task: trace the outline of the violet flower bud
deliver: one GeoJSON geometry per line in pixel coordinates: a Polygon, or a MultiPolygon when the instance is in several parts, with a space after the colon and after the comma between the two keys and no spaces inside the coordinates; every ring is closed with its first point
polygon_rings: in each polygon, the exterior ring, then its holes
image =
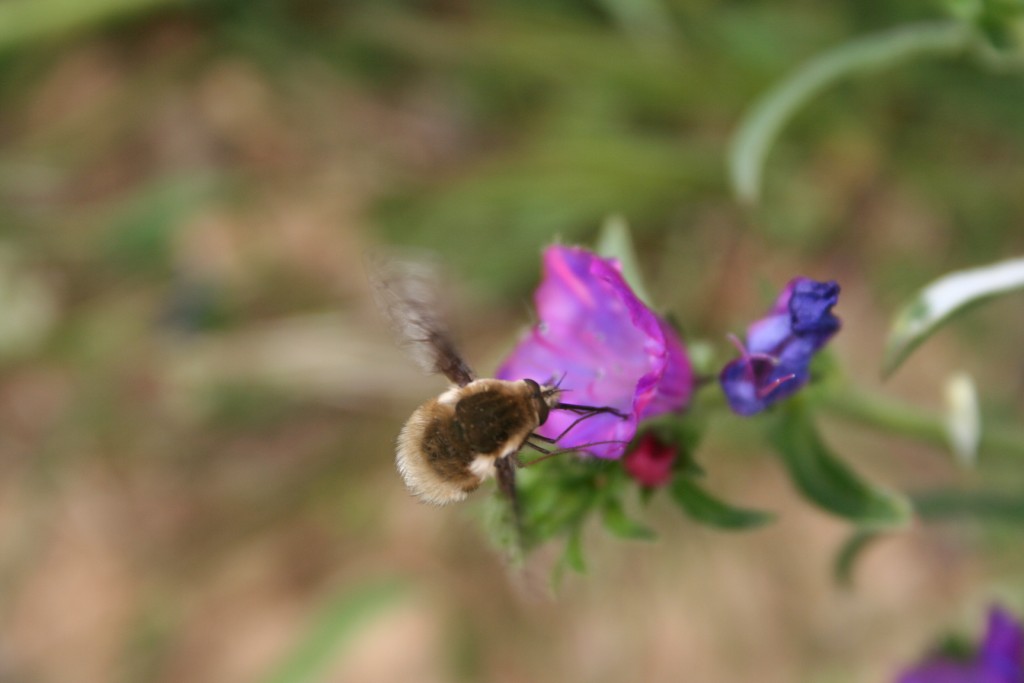
{"type": "Polygon", "coordinates": [[[720,383],[733,411],[744,416],[756,414],[783,398],[790,396],[806,384],[809,379],[809,366],[812,358],[840,328],[840,321],[830,311],[837,302],[840,289],[836,282],[818,282],[802,276],[790,281],[767,316],[748,326],[746,347],[733,338],[741,353],[740,357],[726,365],[720,375],[720,383]]]}

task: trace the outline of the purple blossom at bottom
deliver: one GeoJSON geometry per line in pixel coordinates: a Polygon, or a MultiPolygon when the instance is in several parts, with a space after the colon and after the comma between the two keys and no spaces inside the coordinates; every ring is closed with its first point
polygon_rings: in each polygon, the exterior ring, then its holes
{"type": "MultiPolygon", "coordinates": [[[[558,442],[559,449],[578,449],[602,458],[619,458],[636,431],[638,421],[685,408],[693,391],[693,372],[684,347],[676,332],[638,299],[624,279],[616,260],[602,258],[582,248],[555,245],[546,249],[543,257],[544,277],[534,296],[539,322],[524,337],[495,374],[499,379],[514,380],[529,378],[541,383],[557,383],[563,390],[563,402],[598,407],[612,407],[627,415],[626,419],[610,414],[598,414],[577,423],[558,442]]],[[[564,410],[552,410],[547,422],[536,431],[543,436],[557,439],[579,416],[564,410]]]]}
{"type": "Polygon", "coordinates": [[[989,610],[987,630],[981,646],[973,656],[963,660],[944,655],[934,656],[900,676],[896,683],[1024,683],[1024,630],[1019,622],[1007,611],[999,607],[994,607],[989,610]]]}
{"type": "Polygon", "coordinates": [[[746,347],[734,339],[742,355],[725,366],[720,375],[721,386],[733,411],[741,415],[751,415],[762,411],[772,404],[795,393],[809,381],[809,365],[814,355],[840,329],[840,320],[830,312],[838,300],[840,288],[836,281],[818,282],[802,276],[790,281],[779,296],[769,314],[748,327],[746,347]]]}

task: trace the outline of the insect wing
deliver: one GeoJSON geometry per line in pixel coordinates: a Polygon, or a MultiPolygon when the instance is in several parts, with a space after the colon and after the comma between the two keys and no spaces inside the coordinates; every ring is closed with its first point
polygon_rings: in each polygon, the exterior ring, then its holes
{"type": "Polygon", "coordinates": [[[440,269],[426,257],[407,260],[385,260],[381,258],[367,258],[367,269],[377,305],[388,321],[400,343],[421,368],[428,372],[442,374],[456,385],[464,386],[475,379],[475,375],[458,351],[445,320],[440,303],[440,269]]]}

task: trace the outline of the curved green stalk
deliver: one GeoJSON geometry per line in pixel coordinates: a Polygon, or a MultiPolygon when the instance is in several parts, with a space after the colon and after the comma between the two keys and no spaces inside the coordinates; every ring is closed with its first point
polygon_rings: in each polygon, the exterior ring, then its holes
{"type": "Polygon", "coordinates": [[[159,6],[175,4],[176,0],[9,0],[0,4],[0,50],[103,24],[133,14],[138,15],[159,6]]]}
{"type": "Polygon", "coordinates": [[[734,138],[729,157],[729,171],[734,191],[742,202],[753,204],[759,199],[762,173],[767,154],[782,128],[804,104],[826,87],[846,76],[872,71],[922,57],[958,54],[971,47],[975,40],[975,35],[967,24],[957,21],[919,23],[872,35],[846,43],[811,60],[761,98],[742,122],[734,138]]]}
{"type": "MultiPolygon", "coordinates": [[[[838,417],[874,427],[890,433],[909,437],[948,450],[949,440],[943,416],[918,409],[892,399],[855,390],[848,389],[843,391],[823,392],[820,405],[825,410],[838,417]]],[[[979,454],[994,453],[1024,457],[1024,430],[1002,425],[983,426],[979,447],[979,454]]]]}

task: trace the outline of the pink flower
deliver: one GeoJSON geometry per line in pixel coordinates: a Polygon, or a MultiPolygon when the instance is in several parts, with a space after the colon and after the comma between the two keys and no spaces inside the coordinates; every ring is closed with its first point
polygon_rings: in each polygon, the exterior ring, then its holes
{"type": "MultiPolygon", "coordinates": [[[[544,278],[534,297],[540,322],[524,337],[496,373],[500,380],[532,379],[540,383],[559,383],[567,403],[614,408],[628,416],[624,419],[613,414],[598,414],[581,421],[558,441],[559,448],[581,450],[602,458],[618,458],[635,434],[638,421],[683,408],[688,404],[693,388],[693,372],[684,347],[676,332],[637,298],[623,278],[618,263],[580,248],[553,245],[544,251],[544,278]]],[[[553,410],[546,423],[536,431],[543,436],[556,439],[579,417],[571,412],[553,410]]]]}
{"type": "Polygon", "coordinates": [[[672,468],[677,456],[677,449],[674,445],[665,444],[652,434],[648,433],[642,437],[638,445],[623,458],[623,465],[627,472],[632,478],[645,487],[652,488],[660,487],[669,482],[671,478],[672,468]]]}

